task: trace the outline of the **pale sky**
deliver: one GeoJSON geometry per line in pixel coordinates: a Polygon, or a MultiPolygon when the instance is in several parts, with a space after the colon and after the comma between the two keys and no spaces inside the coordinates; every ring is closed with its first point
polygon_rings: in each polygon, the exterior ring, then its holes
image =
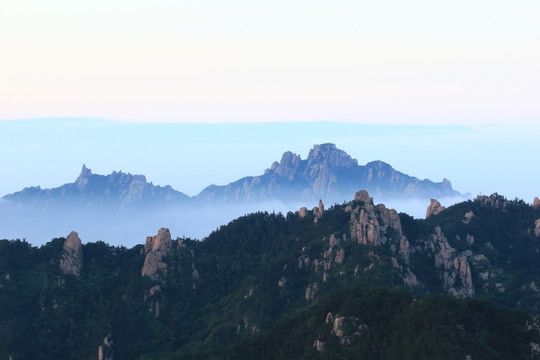
{"type": "Polygon", "coordinates": [[[96,117],[116,120],[182,122],[341,121],[401,124],[537,124],[540,118],[540,3],[536,0],[506,1],[497,0],[461,1],[315,1],[198,1],[176,0],[148,1],[0,0],[0,120],[51,117],[96,117]]]}

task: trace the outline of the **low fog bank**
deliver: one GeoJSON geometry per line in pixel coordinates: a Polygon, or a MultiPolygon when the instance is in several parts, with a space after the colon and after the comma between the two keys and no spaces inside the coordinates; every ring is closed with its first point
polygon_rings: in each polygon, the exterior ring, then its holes
{"type": "MultiPolygon", "coordinates": [[[[65,237],[72,231],[77,231],[84,243],[102,240],[110,245],[131,247],[145,242],[146,237],[155,235],[160,228],[165,227],[169,228],[173,237],[187,237],[201,240],[219,227],[241,216],[258,211],[279,212],[285,214],[290,211],[294,212],[303,206],[311,209],[319,203],[285,203],[277,201],[245,205],[218,205],[211,207],[198,207],[182,208],[176,207],[129,210],[85,208],[80,206],[51,206],[44,208],[25,206],[4,200],[0,202],[0,239],[25,239],[33,245],[40,246],[54,238],[65,237]]],[[[425,218],[426,210],[429,204],[429,199],[399,200],[384,200],[374,199],[375,204],[383,203],[389,208],[393,208],[400,212],[404,212],[416,218],[425,218]]],[[[465,199],[460,197],[438,199],[443,206],[449,206],[465,199]]],[[[335,203],[325,203],[327,209],[335,203]]]]}
{"type": "Polygon", "coordinates": [[[65,237],[72,231],[77,231],[80,237],[84,243],[90,242],[103,241],[111,245],[131,247],[140,244],[144,244],[146,237],[155,235],[160,228],[165,227],[169,228],[173,237],[187,237],[201,240],[219,227],[241,216],[258,211],[280,212],[297,211],[301,205],[285,204],[278,202],[271,202],[242,206],[228,206],[222,205],[214,207],[198,208],[181,208],[177,207],[131,210],[88,209],[80,207],[64,207],[54,206],[43,209],[38,209],[9,202],[4,200],[0,202],[0,239],[25,239],[33,245],[38,246],[42,245],[54,238],[65,237]]]}

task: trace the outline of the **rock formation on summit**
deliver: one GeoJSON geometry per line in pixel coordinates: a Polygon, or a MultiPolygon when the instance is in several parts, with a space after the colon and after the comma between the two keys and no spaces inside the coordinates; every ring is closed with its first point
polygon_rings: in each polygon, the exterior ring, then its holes
{"type": "Polygon", "coordinates": [[[68,235],[65,241],[63,247],[63,251],[62,256],[60,260],[60,267],[64,274],[70,274],[76,276],[80,276],[80,272],[82,267],[83,261],[82,243],[79,237],[77,232],[73,231],[68,235]]]}
{"type": "Polygon", "coordinates": [[[445,207],[441,205],[441,203],[435,199],[431,199],[430,202],[430,204],[427,209],[426,214],[426,218],[427,220],[430,216],[439,214],[440,213],[445,210],[445,207]]]}
{"type": "Polygon", "coordinates": [[[361,190],[356,193],[354,199],[364,205],[353,208],[349,207],[345,210],[351,212],[351,239],[361,244],[372,245],[380,245],[384,243],[388,240],[385,234],[387,229],[390,228],[396,232],[397,242],[403,237],[400,220],[396,210],[386,208],[384,204],[374,205],[373,200],[365,190],[361,190]]]}
{"type": "Polygon", "coordinates": [[[166,258],[172,244],[172,240],[170,232],[168,228],[161,228],[156,236],[152,237],[152,236],[147,237],[144,249],[145,255],[145,260],[141,272],[141,276],[148,276],[151,280],[158,281],[164,281],[166,276],[167,265],[164,259],[166,258]]]}

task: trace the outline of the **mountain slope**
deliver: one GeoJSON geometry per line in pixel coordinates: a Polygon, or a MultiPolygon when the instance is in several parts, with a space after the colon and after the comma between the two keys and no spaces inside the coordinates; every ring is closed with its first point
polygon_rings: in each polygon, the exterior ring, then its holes
{"type": "Polygon", "coordinates": [[[0,358],[95,358],[98,347],[114,353],[115,358],[134,359],[247,358],[264,349],[261,358],[355,358],[369,350],[370,358],[459,359],[471,355],[475,359],[530,358],[540,341],[537,326],[528,314],[510,309],[520,308],[537,317],[540,307],[540,256],[538,251],[540,235],[540,205],[533,206],[495,194],[456,204],[422,221],[375,203],[366,191],[358,191],[352,201],[325,209],[323,205],[311,211],[304,209],[286,214],[259,212],[241,217],[218,229],[202,241],[181,238],[174,240],[167,228],[131,249],[110,246],[102,242],[82,244],[75,232],[36,248],[22,241],[0,241],[0,299],[3,311],[0,315],[0,358]]]}
{"type": "Polygon", "coordinates": [[[463,196],[453,189],[450,182],[445,179],[440,183],[435,183],[427,179],[423,180],[401,173],[382,161],[374,161],[362,166],[354,159],[333,144],[314,145],[306,160],[291,152],[284,153],[280,162],[274,162],[270,168],[262,175],[253,177],[246,177],[224,186],[209,186],[196,196],[196,199],[209,201],[248,202],[279,200],[286,202],[301,201],[315,201],[322,199],[328,203],[342,202],[358,189],[366,189],[374,196],[380,199],[401,198],[424,198],[422,199],[463,196]]]}

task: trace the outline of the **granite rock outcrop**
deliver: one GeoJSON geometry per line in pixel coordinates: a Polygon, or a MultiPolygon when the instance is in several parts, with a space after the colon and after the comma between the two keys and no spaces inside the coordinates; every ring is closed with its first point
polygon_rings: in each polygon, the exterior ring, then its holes
{"type": "Polygon", "coordinates": [[[440,213],[445,210],[445,207],[441,205],[441,203],[435,199],[431,199],[430,202],[430,204],[427,209],[426,214],[426,219],[434,215],[438,215],[440,213]]]}
{"type": "Polygon", "coordinates": [[[80,276],[80,274],[83,264],[83,258],[82,243],[79,237],[77,232],[72,231],[67,237],[64,243],[62,256],[60,260],[60,268],[64,274],[68,274],[76,276],[80,276]]]}
{"type": "Polygon", "coordinates": [[[165,260],[172,244],[172,240],[170,232],[168,228],[161,228],[158,232],[156,236],[151,236],[147,237],[144,248],[145,257],[144,264],[141,271],[141,276],[146,276],[155,281],[165,281],[167,268],[167,264],[165,260]]]}
{"type": "Polygon", "coordinates": [[[459,297],[474,297],[475,291],[472,280],[471,269],[467,258],[467,254],[463,253],[459,253],[450,245],[448,240],[442,231],[440,227],[436,226],[434,234],[424,242],[426,250],[434,255],[435,268],[440,269],[441,273],[442,286],[445,291],[452,295],[459,297]]]}

